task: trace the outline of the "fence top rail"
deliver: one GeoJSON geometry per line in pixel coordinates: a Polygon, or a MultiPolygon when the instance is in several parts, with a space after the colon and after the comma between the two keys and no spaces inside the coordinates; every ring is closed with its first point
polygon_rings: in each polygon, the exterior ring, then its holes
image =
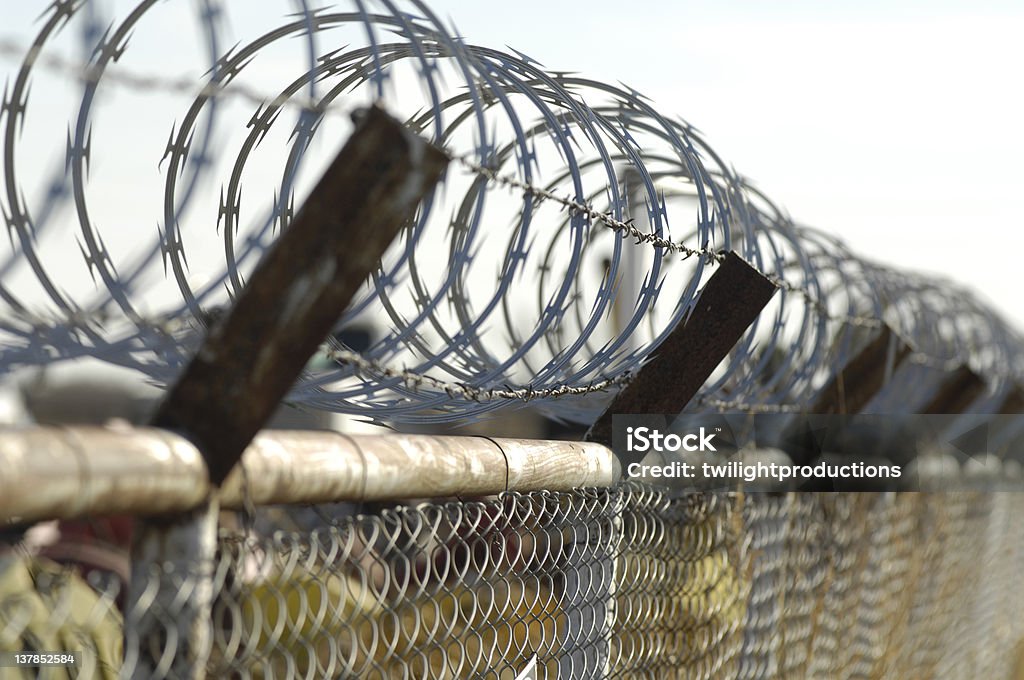
{"type": "MultiPolygon", "coordinates": [[[[564,490],[585,486],[611,486],[621,475],[611,450],[596,443],[479,437],[395,434],[379,435],[348,435],[330,431],[264,431],[258,435],[219,491],[221,507],[241,508],[247,500],[255,504],[310,503],[483,495],[505,491],[564,490]]],[[[200,505],[212,492],[201,454],[189,440],[165,429],[118,427],[36,427],[0,429],[0,519],[24,521],[110,514],[157,515],[187,511],[200,505]]]]}

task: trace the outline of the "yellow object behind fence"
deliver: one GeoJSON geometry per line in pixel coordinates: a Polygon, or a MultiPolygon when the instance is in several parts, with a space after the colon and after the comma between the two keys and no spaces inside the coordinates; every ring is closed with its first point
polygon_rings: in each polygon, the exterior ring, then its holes
{"type": "MultiPolygon", "coordinates": [[[[294,673],[301,677],[333,677],[342,669],[353,669],[359,678],[386,678],[427,677],[445,680],[472,677],[498,669],[496,678],[513,678],[518,659],[524,663],[537,651],[550,658],[565,621],[550,590],[528,579],[512,578],[498,584],[484,584],[477,587],[460,584],[418,593],[391,603],[379,597],[367,583],[352,575],[325,570],[320,573],[293,572],[288,579],[273,577],[253,586],[241,601],[235,663],[259,676],[274,677],[294,673]]],[[[548,676],[556,677],[553,662],[548,676]]]]}
{"type": "Polygon", "coordinates": [[[113,601],[100,596],[74,571],[45,558],[13,552],[0,557],[0,652],[80,652],[78,667],[50,667],[17,669],[3,668],[4,677],[38,678],[48,680],[83,677],[111,680],[117,678],[122,656],[122,619],[113,601]]]}

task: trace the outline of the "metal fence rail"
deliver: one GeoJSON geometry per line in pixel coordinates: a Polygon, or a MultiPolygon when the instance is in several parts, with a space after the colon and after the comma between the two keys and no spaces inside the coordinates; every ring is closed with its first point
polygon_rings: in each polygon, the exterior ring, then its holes
{"type": "MultiPolygon", "coordinates": [[[[320,503],[343,499],[349,501],[376,501],[400,498],[491,494],[511,490],[568,490],[582,485],[609,486],[622,474],[611,451],[600,443],[422,435],[348,435],[327,431],[264,431],[246,450],[239,465],[216,492],[222,508],[241,509],[247,504],[320,503]]],[[[0,431],[0,518],[28,521],[119,513],[138,515],[168,514],[193,510],[214,491],[198,448],[179,434],[154,428],[106,427],[37,427],[0,431]]]]}
{"type": "MultiPolygon", "coordinates": [[[[82,652],[78,677],[195,677],[198,664],[208,677],[513,678],[535,658],[537,678],[1010,677],[1016,646],[1024,640],[1024,592],[1016,584],[1024,554],[1024,494],[1006,491],[830,493],[762,493],[671,491],[613,479],[610,451],[601,446],[549,441],[520,448],[528,454],[543,444],[548,461],[565,470],[599,470],[600,486],[560,491],[527,489],[552,483],[550,475],[519,479],[518,489],[485,494],[487,487],[468,483],[460,497],[381,502],[387,493],[322,495],[318,505],[273,505],[251,501],[311,500],[310,490],[353,479],[345,457],[331,468],[314,465],[327,452],[353,447],[349,462],[395,458],[396,441],[422,454],[433,437],[366,437],[354,443],[334,433],[264,433],[247,452],[248,487],[236,476],[223,489],[224,504],[243,511],[221,513],[211,560],[172,553],[136,561],[129,575],[126,539],[75,543],[72,527],[57,541],[20,536],[0,553],[0,652],[45,649],[82,652]],[[203,646],[181,637],[196,591],[211,589],[203,646]]],[[[45,461],[77,456],[66,448],[45,457],[46,446],[74,438],[127,471],[97,480],[108,486],[179,468],[179,479],[189,479],[189,457],[160,455],[153,442],[177,442],[169,432],[72,430],[10,430],[0,437],[6,455],[28,440],[45,461]]],[[[5,516],[48,517],[30,494],[9,492],[39,483],[23,466],[3,470],[5,516]]],[[[138,494],[115,509],[100,494],[87,493],[75,509],[48,515],[91,517],[116,509],[146,516],[165,508],[138,494]]],[[[495,445],[484,438],[441,438],[453,455],[495,445]]],[[[66,477],[88,489],[89,475],[66,477]]],[[[517,449],[503,442],[511,461],[517,449]]],[[[421,469],[435,469],[427,455],[421,469]]]]}

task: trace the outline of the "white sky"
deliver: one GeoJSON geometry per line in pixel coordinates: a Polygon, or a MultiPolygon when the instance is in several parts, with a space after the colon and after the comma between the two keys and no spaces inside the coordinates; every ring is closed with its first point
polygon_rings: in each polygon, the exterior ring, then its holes
{"type": "Polygon", "coordinates": [[[513,46],[552,69],[581,71],[591,78],[623,82],[650,96],[661,110],[681,116],[701,130],[712,147],[800,221],[838,234],[862,254],[901,267],[948,274],[979,292],[1023,329],[1024,317],[1021,282],[1024,221],[1024,93],[1020,74],[1024,61],[1024,4],[1017,2],[894,1],[765,3],[754,0],[677,2],[651,1],[568,3],[528,0],[501,5],[460,0],[437,0],[431,4],[439,14],[450,16],[471,42],[513,46]]]}
{"type": "MultiPolygon", "coordinates": [[[[663,112],[681,116],[701,130],[710,145],[798,220],[838,234],[862,254],[900,267],[943,273],[971,286],[1024,329],[1024,304],[1020,297],[1022,233],[1021,188],[1024,184],[1024,102],[1019,73],[1024,60],[1024,4],[1017,2],[894,1],[765,3],[752,0],[675,2],[653,1],[566,3],[532,0],[503,3],[436,0],[430,4],[440,15],[451,17],[468,41],[496,47],[511,45],[552,69],[578,71],[594,79],[623,82],[648,95],[663,112]]],[[[30,38],[34,19],[47,3],[5,0],[0,33],[30,38]]],[[[234,10],[279,7],[281,16],[294,9],[288,1],[230,4],[234,10]]],[[[170,126],[161,120],[159,133],[143,129],[140,119],[138,136],[164,144],[170,126]]],[[[156,233],[152,220],[141,227],[150,240],[156,233]]],[[[183,35],[170,25],[167,40],[183,35]]],[[[197,44],[192,25],[184,39],[197,44]]]]}

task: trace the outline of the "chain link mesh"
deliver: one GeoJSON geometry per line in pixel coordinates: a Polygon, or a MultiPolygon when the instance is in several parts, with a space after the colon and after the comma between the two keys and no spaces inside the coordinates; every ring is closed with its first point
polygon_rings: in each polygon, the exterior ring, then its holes
{"type": "MultiPolygon", "coordinates": [[[[915,678],[1011,677],[1015,648],[1024,638],[1024,590],[1018,587],[1017,570],[1024,557],[1024,527],[1013,520],[1024,511],[1024,494],[967,492],[900,493],[678,494],[630,483],[610,489],[505,494],[485,499],[424,502],[376,507],[260,508],[254,525],[223,523],[212,573],[215,593],[208,678],[515,678],[536,655],[536,678],[757,678],[844,677],[915,678]]],[[[156,675],[169,678],[186,668],[175,611],[146,612],[166,624],[167,634],[139,642],[130,633],[141,611],[126,612],[127,649],[122,663],[122,582],[107,572],[87,575],[16,547],[0,559],[0,644],[5,651],[52,649],[84,651],[77,677],[130,676],[140,650],[159,660],[156,675]]],[[[179,589],[183,601],[196,586],[195,571],[168,579],[155,564],[148,578],[179,589]]],[[[35,677],[34,670],[5,668],[3,677],[35,677]]],[[[38,677],[76,677],[63,669],[47,668],[38,677]]]]}

